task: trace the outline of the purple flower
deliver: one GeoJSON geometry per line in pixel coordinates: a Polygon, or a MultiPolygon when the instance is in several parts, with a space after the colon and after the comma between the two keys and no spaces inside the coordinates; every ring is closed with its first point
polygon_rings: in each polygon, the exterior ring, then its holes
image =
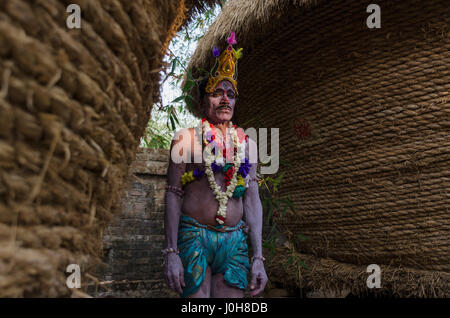
{"type": "Polygon", "coordinates": [[[212,169],[214,173],[216,173],[220,171],[221,171],[222,168],[214,162],[212,162],[211,165],[211,169],[212,169]]]}
{"type": "Polygon", "coordinates": [[[246,157],[243,163],[242,162],[238,171],[238,172],[244,179],[248,174],[252,165],[249,163],[249,159],[247,158],[246,157]]]}
{"type": "Polygon", "coordinates": [[[220,51],[215,45],[213,51],[213,56],[215,57],[219,57],[220,53],[220,51]]]}
{"type": "Polygon", "coordinates": [[[193,171],[193,175],[195,178],[199,178],[203,176],[204,175],[204,171],[198,168],[195,168],[193,171]]]}

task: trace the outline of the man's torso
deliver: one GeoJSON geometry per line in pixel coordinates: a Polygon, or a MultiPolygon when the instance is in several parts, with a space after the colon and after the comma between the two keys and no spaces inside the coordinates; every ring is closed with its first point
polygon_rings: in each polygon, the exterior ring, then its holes
{"type": "MultiPolygon", "coordinates": [[[[210,186],[206,174],[203,177],[185,185],[184,190],[184,194],[182,208],[182,213],[195,219],[202,224],[218,225],[215,219],[218,208],[218,202],[210,186]]],[[[191,163],[186,163],[186,172],[199,168],[205,172],[205,166],[203,158],[201,155],[202,148],[200,139],[194,136],[194,129],[190,127],[191,137],[191,149],[193,149],[191,156],[191,163]],[[195,163],[194,160],[195,151],[197,158],[202,158],[202,163],[195,163]]],[[[236,225],[243,218],[243,205],[242,198],[235,198],[231,197],[228,201],[227,206],[227,215],[225,225],[230,226],[236,225]]],[[[221,171],[214,174],[216,182],[223,192],[226,190],[224,175],[221,171]]]]}

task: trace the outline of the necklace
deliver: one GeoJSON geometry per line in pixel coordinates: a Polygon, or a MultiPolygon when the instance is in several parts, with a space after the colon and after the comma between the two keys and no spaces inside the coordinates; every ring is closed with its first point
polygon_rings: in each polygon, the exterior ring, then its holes
{"type": "Polygon", "coordinates": [[[205,146],[204,156],[205,154],[205,171],[210,186],[214,193],[219,205],[216,217],[216,221],[220,224],[224,224],[226,219],[226,211],[228,200],[233,194],[238,182],[237,177],[237,171],[236,167],[240,167],[241,159],[238,154],[239,144],[237,132],[231,121],[230,120],[228,128],[233,142],[233,157],[229,158],[225,147],[222,151],[216,151],[219,147],[215,141],[215,127],[204,118],[202,120],[203,143],[205,146]],[[226,191],[222,191],[220,187],[215,181],[213,169],[216,170],[223,164],[222,170],[225,174],[226,186],[226,191]],[[234,159],[231,163],[229,159],[234,159]],[[225,156],[225,162],[224,162],[224,154],[225,156]]]}

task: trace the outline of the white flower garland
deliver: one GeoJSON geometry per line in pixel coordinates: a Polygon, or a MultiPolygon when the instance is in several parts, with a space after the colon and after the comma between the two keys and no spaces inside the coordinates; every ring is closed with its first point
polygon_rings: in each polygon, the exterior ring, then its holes
{"type": "Polygon", "coordinates": [[[233,149],[237,149],[234,152],[234,172],[227,188],[225,192],[222,191],[220,187],[216,182],[214,176],[211,166],[212,162],[221,163],[223,160],[222,153],[217,152],[216,154],[212,154],[212,149],[215,147],[209,143],[205,136],[206,136],[209,131],[209,136],[212,136],[212,131],[208,121],[204,120],[202,127],[203,127],[203,141],[205,145],[205,170],[210,186],[214,193],[219,204],[216,220],[219,224],[225,224],[226,212],[228,200],[232,196],[237,184],[237,175],[241,162],[240,156],[236,153],[240,148],[236,129],[233,126],[231,120],[229,123],[229,127],[232,139],[233,139],[233,149]]]}

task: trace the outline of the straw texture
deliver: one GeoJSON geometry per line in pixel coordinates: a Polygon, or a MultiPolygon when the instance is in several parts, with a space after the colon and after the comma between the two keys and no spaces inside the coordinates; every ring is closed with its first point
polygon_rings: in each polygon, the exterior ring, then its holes
{"type": "Polygon", "coordinates": [[[238,88],[240,93],[235,122],[245,127],[280,127],[280,158],[293,166],[282,169],[285,173],[279,192],[280,196],[291,195],[300,218],[288,218],[282,225],[283,230],[306,235],[312,239],[301,243],[300,252],[354,265],[384,264],[422,271],[450,272],[450,220],[448,208],[450,204],[450,109],[449,105],[450,75],[450,8],[447,1],[381,1],[381,29],[369,29],[366,25],[368,3],[363,1],[320,1],[316,3],[285,1],[256,1],[261,8],[252,13],[247,1],[229,2],[199,46],[190,63],[190,67],[210,67],[213,62],[211,50],[214,44],[221,44],[231,30],[235,30],[239,48],[244,47],[244,56],[239,62],[238,88]]]}
{"type": "Polygon", "coordinates": [[[102,230],[114,214],[119,211],[121,193],[126,183],[129,165],[134,159],[136,148],[148,122],[151,106],[159,98],[159,80],[165,44],[194,9],[202,10],[204,5],[199,1],[189,1],[189,8],[184,7],[184,1],[150,0],[95,0],[64,1],[52,0],[1,0],[0,8],[0,297],[46,297],[69,296],[73,293],[66,286],[66,266],[73,263],[81,265],[82,284],[87,284],[86,275],[100,261],[102,230]],[[66,24],[66,7],[73,3],[79,4],[82,14],[81,29],[67,29],[66,24]]]}
{"type": "MultiPolygon", "coordinates": [[[[308,268],[299,267],[293,262],[289,262],[289,257],[293,256],[291,249],[284,246],[276,249],[272,258],[266,262],[266,270],[270,273],[269,277],[270,283],[281,286],[304,297],[319,292],[321,297],[346,297],[350,295],[368,297],[403,298],[407,297],[446,298],[450,297],[450,276],[449,272],[426,271],[400,266],[380,265],[380,288],[368,288],[367,281],[372,272],[367,272],[367,265],[363,266],[359,265],[338,262],[330,258],[317,258],[310,254],[298,253],[293,254],[307,264],[308,268]]],[[[270,255],[271,251],[267,250],[265,255],[270,255]]]]}

